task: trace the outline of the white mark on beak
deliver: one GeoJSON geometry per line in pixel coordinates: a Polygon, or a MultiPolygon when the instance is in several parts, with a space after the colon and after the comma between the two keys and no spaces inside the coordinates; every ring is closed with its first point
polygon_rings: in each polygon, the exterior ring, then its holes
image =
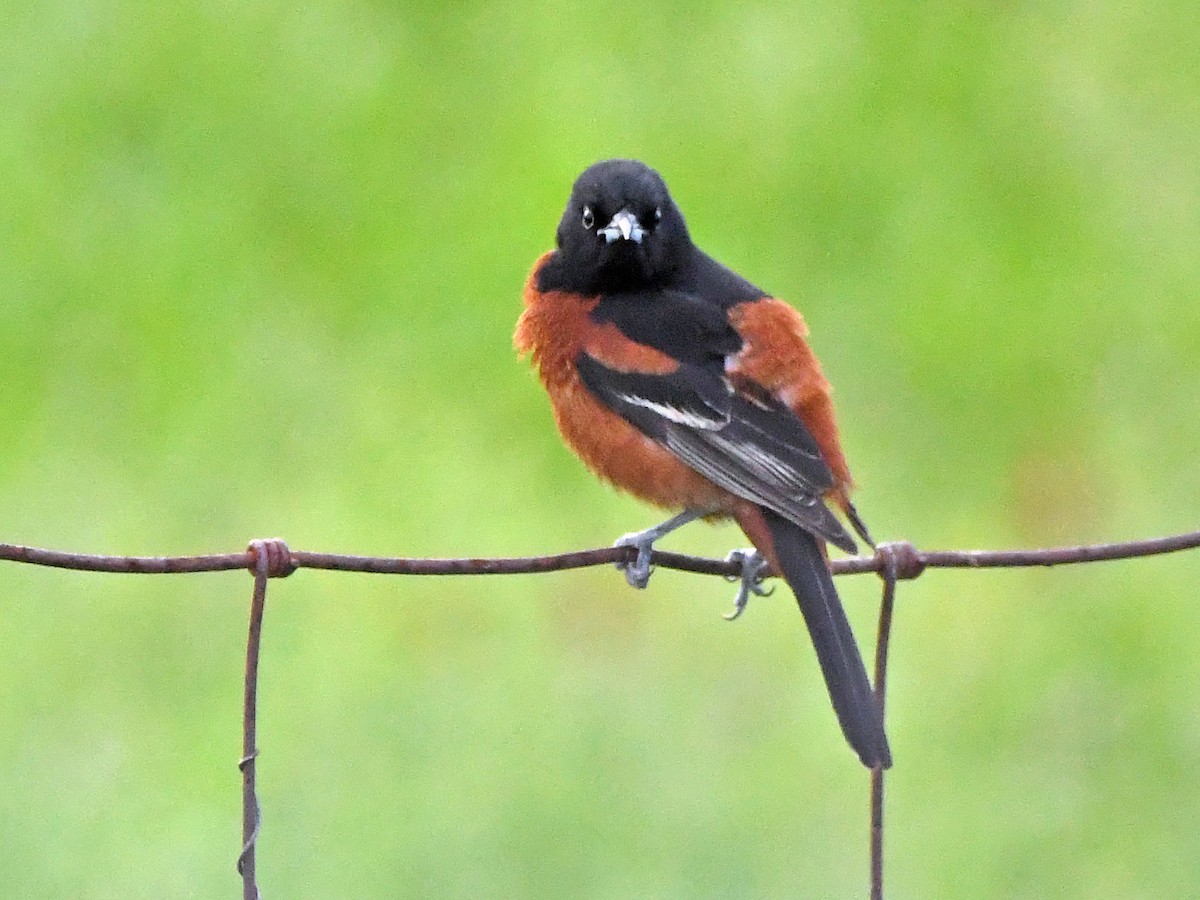
{"type": "Polygon", "coordinates": [[[603,236],[609,245],[618,239],[629,240],[640,244],[647,232],[635,215],[625,208],[615,215],[607,226],[597,231],[598,235],[603,236]]]}

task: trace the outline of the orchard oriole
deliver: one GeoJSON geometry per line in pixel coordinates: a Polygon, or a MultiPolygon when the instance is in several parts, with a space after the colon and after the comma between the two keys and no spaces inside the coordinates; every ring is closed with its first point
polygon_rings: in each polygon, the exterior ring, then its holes
{"type": "Polygon", "coordinates": [[[761,581],[768,564],[784,577],[798,599],[844,736],[867,767],[889,767],[891,759],[880,709],[827,565],[825,541],[853,553],[857,544],[826,503],[839,508],[864,540],[871,541],[848,496],[852,482],[839,441],[830,387],[806,339],[807,328],[800,314],[705,254],[692,241],[684,219],[658,172],[635,160],[607,160],[591,166],[578,177],[557,230],[557,248],[539,257],[528,279],[514,342],[521,354],[529,354],[550,397],[557,425],[568,446],[602,479],[655,505],[681,511],[671,521],[617,541],[638,548],[637,561],[624,567],[630,584],[645,587],[653,541],[692,518],[734,518],[756,549],[741,555],[743,574],[733,617],[742,611],[751,593],[763,593],[761,581]]]}

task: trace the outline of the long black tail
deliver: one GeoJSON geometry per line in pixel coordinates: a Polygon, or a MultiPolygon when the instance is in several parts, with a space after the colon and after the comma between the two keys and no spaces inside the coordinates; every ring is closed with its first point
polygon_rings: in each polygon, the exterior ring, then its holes
{"type": "Polygon", "coordinates": [[[884,728],[881,710],[870,684],[856,641],[835,588],[822,548],[808,531],[764,508],[763,513],[774,544],[775,552],[784,577],[794,592],[812,639],[834,708],[846,739],[867,767],[890,767],[892,760],[884,728]]]}

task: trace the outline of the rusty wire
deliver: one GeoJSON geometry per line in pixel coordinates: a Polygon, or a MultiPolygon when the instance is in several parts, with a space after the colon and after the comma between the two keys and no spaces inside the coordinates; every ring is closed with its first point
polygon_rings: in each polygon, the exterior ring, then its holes
{"type": "MultiPolygon", "coordinates": [[[[911,579],[932,568],[993,568],[1049,566],[1141,557],[1200,547],[1200,530],[1166,537],[1124,542],[1022,550],[919,550],[906,542],[882,544],[874,554],[835,560],[830,563],[835,575],[883,572],[888,565],[895,566],[898,580],[911,579]]],[[[472,575],[529,574],[604,565],[632,559],[637,551],[627,547],[609,547],[540,556],[497,558],[421,558],[364,556],[289,550],[288,561],[292,568],[300,568],[400,575],[472,575]]],[[[178,556],[118,556],[77,553],[0,543],[0,559],[40,566],[109,573],[172,574],[254,569],[257,557],[253,550],[221,554],[178,556]]],[[[740,577],[741,563],[655,550],[651,562],[658,567],[694,573],[740,577]]]]}
{"type": "MultiPolygon", "coordinates": [[[[236,868],[243,881],[243,900],[259,900],[254,853],[261,826],[261,811],[255,787],[255,764],[259,755],[256,730],[258,664],[268,579],[286,576],[301,568],[380,574],[417,575],[486,575],[539,573],[634,561],[635,547],[609,547],[532,557],[488,558],[422,558],[362,556],[290,550],[282,539],[252,540],[245,552],[179,556],[119,556],[78,553],[0,543],[0,560],[82,571],[136,574],[179,574],[249,569],[254,576],[247,645],[243,708],[243,751],[238,763],[243,782],[243,841],[236,868]]],[[[875,662],[875,689],[882,707],[886,696],[888,650],[897,580],[915,579],[930,568],[990,568],[1039,567],[1134,558],[1200,548],[1200,530],[1165,537],[1134,541],[1025,550],[972,550],[920,551],[909,542],[880,543],[873,554],[830,561],[834,575],[878,573],[884,581],[875,662]]],[[[872,898],[883,898],[883,771],[877,768],[871,771],[870,804],[870,869],[872,898]]],[[[668,569],[735,578],[741,575],[741,561],[715,559],[654,550],[651,564],[668,569]]]]}

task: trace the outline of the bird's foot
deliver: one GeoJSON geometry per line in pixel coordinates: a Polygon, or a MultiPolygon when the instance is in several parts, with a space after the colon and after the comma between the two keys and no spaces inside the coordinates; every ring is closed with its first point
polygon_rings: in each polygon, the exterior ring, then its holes
{"type": "Polygon", "coordinates": [[[652,572],[651,561],[654,542],[665,535],[687,523],[706,514],[704,510],[685,510],[685,511],[660,524],[642,531],[623,534],[613,545],[617,547],[637,547],[637,556],[632,562],[623,560],[615,563],[616,567],[624,573],[627,581],[633,588],[644,589],[647,585],[652,572]]]}
{"type": "Polygon", "coordinates": [[[760,596],[769,596],[775,589],[763,586],[764,571],[770,567],[767,559],[754,549],[734,550],[725,558],[729,562],[741,563],[742,569],[740,576],[727,576],[727,580],[740,582],[735,599],[735,607],[733,611],[722,616],[728,621],[736,620],[745,611],[751,595],[760,596]]]}
{"type": "Polygon", "coordinates": [[[653,570],[650,562],[654,542],[659,536],[654,529],[624,534],[614,542],[614,547],[636,547],[638,556],[631,562],[625,559],[614,564],[624,575],[629,585],[638,589],[646,588],[653,570]]]}

